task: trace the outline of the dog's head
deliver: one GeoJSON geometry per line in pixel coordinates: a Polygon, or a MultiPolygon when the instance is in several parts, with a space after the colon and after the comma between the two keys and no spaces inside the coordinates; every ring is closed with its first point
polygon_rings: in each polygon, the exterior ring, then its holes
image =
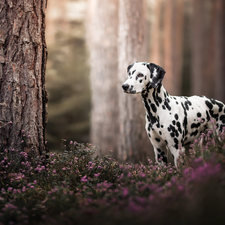
{"type": "Polygon", "coordinates": [[[150,84],[152,88],[156,88],[162,81],[164,77],[165,73],[165,70],[159,66],[153,63],[137,62],[134,63],[128,66],[127,70],[128,76],[128,78],[122,86],[123,89],[125,93],[135,94],[136,93],[140,93],[145,90],[147,85],[150,84]]]}

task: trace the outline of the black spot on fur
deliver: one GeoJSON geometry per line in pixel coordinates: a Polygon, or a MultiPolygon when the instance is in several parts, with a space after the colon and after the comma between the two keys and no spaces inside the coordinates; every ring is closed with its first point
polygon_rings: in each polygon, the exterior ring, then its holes
{"type": "Polygon", "coordinates": [[[167,99],[166,98],[164,104],[166,108],[170,111],[171,111],[171,108],[168,102],[170,101],[167,99]]]}
{"type": "Polygon", "coordinates": [[[223,122],[221,123],[224,123],[225,125],[225,115],[221,115],[219,119],[223,122]]]}
{"type": "Polygon", "coordinates": [[[218,120],[218,116],[220,116],[218,114],[214,114],[214,111],[213,110],[209,110],[209,112],[211,116],[212,117],[217,120],[218,120]]]}
{"type": "Polygon", "coordinates": [[[192,103],[188,100],[184,102],[184,104],[187,110],[189,110],[189,104],[191,107],[192,103]]]}
{"type": "Polygon", "coordinates": [[[213,104],[218,106],[219,108],[219,112],[221,112],[224,106],[222,103],[214,99],[210,98],[210,99],[213,104]]]}
{"type": "Polygon", "coordinates": [[[179,134],[176,128],[174,127],[176,126],[168,125],[170,126],[166,129],[170,132],[170,136],[172,137],[176,136],[177,138],[179,135],[179,134]]]}
{"type": "Polygon", "coordinates": [[[178,140],[179,139],[175,138],[174,139],[175,144],[178,144],[178,140]]]}
{"type": "Polygon", "coordinates": [[[177,127],[179,132],[182,133],[181,126],[180,122],[178,120],[177,125],[177,127]]]}
{"type": "Polygon", "coordinates": [[[191,125],[191,129],[200,127],[201,123],[192,123],[191,125]]]}
{"type": "Polygon", "coordinates": [[[198,130],[197,130],[193,132],[189,135],[192,136],[196,136],[198,134],[198,130]]]}
{"type": "Polygon", "coordinates": [[[174,116],[177,121],[179,117],[178,118],[178,114],[175,114],[174,116]]]}
{"type": "Polygon", "coordinates": [[[130,65],[127,67],[127,74],[132,67],[133,67],[134,63],[130,65]]]}
{"type": "Polygon", "coordinates": [[[211,120],[210,119],[210,116],[208,110],[206,110],[207,121],[211,120]]]}
{"type": "Polygon", "coordinates": [[[140,83],[142,83],[142,80],[139,80],[140,83]]]}
{"type": "Polygon", "coordinates": [[[153,112],[156,113],[157,112],[157,108],[156,108],[155,104],[152,103],[151,106],[153,112]]]}
{"type": "Polygon", "coordinates": [[[136,71],[135,69],[132,73],[132,76],[136,71]]]}
{"type": "Polygon", "coordinates": [[[210,110],[211,108],[212,110],[213,106],[210,101],[206,100],[205,103],[210,110]]]}
{"type": "Polygon", "coordinates": [[[159,138],[155,138],[156,141],[159,142],[160,142],[160,139],[159,138]]]}
{"type": "Polygon", "coordinates": [[[156,116],[155,118],[151,112],[150,107],[146,99],[147,98],[143,98],[144,104],[147,111],[147,115],[148,113],[147,117],[149,122],[151,122],[152,125],[156,123],[157,121],[156,116]]]}
{"type": "Polygon", "coordinates": [[[199,111],[197,114],[197,117],[201,117],[201,113],[199,111]]]}

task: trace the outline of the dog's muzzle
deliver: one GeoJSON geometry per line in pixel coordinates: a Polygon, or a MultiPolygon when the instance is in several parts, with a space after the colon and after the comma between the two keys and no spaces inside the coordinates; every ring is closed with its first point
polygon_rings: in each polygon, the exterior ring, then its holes
{"type": "Polygon", "coordinates": [[[123,84],[122,87],[125,92],[129,89],[129,84],[123,84]]]}

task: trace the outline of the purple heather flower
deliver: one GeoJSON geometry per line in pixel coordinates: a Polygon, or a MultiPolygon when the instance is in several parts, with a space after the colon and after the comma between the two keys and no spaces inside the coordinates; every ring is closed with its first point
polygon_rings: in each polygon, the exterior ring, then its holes
{"type": "Polygon", "coordinates": [[[128,188],[124,188],[123,191],[122,197],[124,197],[124,198],[128,196],[129,195],[129,191],[128,188]]]}
{"type": "Polygon", "coordinates": [[[8,191],[12,191],[14,189],[12,187],[8,187],[8,191]]]}
{"type": "Polygon", "coordinates": [[[81,178],[81,182],[87,182],[86,176],[87,178],[86,174],[85,176],[81,178]]]}

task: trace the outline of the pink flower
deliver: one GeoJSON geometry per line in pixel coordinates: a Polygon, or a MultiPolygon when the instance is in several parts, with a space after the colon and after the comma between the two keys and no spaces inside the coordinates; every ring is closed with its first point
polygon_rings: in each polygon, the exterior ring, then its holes
{"type": "Polygon", "coordinates": [[[124,197],[124,198],[128,196],[129,195],[129,191],[128,188],[124,188],[123,191],[122,197],[124,197]]]}
{"type": "Polygon", "coordinates": [[[13,188],[12,187],[8,187],[8,190],[9,192],[13,190],[13,188]]]}
{"type": "Polygon", "coordinates": [[[98,173],[93,175],[96,177],[99,177],[100,175],[100,173],[98,173]]]}
{"type": "Polygon", "coordinates": [[[87,178],[86,174],[85,176],[81,178],[81,182],[87,182],[86,176],[87,178]]]}

